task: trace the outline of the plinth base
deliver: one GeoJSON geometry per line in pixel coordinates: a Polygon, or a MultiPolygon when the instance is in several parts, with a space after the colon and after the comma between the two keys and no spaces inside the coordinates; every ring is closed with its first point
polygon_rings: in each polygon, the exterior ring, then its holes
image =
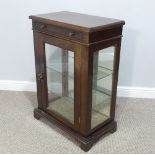
{"type": "Polygon", "coordinates": [[[69,135],[76,139],[80,144],[81,149],[85,151],[86,152],[90,150],[90,149],[93,145],[98,140],[104,135],[108,133],[114,133],[116,131],[117,127],[117,123],[114,121],[111,122],[99,129],[87,137],[85,137],[78,133],[74,131],[68,127],[61,123],[55,119],[50,115],[39,109],[35,109],[34,112],[34,116],[38,121],[41,117],[45,117],[46,118],[53,123],[59,127],[65,132],[69,135]]]}

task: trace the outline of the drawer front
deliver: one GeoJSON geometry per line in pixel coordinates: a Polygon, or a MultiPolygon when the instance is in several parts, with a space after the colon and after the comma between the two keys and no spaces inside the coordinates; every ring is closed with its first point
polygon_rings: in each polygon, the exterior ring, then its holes
{"type": "Polygon", "coordinates": [[[65,38],[64,37],[68,39],[72,39],[77,41],[80,42],[87,43],[87,37],[86,33],[78,31],[72,30],[73,29],[68,29],[63,27],[52,25],[50,25],[39,22],[34,21],[33,24],[33,30],[38,31],[42,33],[43,33],[55,36],[61,37],[65,38]]]}

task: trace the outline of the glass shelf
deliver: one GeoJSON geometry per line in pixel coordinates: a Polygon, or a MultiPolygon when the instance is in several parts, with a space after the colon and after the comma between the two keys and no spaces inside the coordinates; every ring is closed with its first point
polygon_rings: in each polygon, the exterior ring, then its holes
{"type": "MultiPolygon", "coordinates": [[[[100,67],[99,65],[98,69],[99,67],[97,75],[93,75],[96,76],[97,76],[97,80],[99,80],[107,77],[108,76],[112,75],[112,71],[111,70],[104,67],[100,67]]],[[[51,69],[51,72],[56,72],[56,74],[60,74],[61,77],[62,75],[62,71],[60,69],[56,69],[54,66],[50,65],[48,65],[47,68],[50,72],[51,69]]],[[[73,69],[71,69],[73,67],[70,67],[71,70],[69,73],[71,74],[68,74],[68,77],[72,79],[74,78],[73,72],[71,72],[73,69]]]]}
{"type": "MultiPolygon", "coordinates": [[[[62,77],[62,71],[60,71],[60,70],[55,68],[51,65],[46,67],[47,68],[49,72],[56,72],[54,73],[59,74],[60,77],[62,77]]],[[[73,76],[74,73],[70,71],[68,75],[69,78],[74,79],[74,74],[73,76]]],[[[71,68],[71,70],[72,70],[72,69],[71,68]]]]}

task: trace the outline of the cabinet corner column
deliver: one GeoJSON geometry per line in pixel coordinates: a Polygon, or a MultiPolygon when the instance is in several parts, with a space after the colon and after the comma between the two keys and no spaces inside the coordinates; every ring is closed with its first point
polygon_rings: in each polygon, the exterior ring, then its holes
{"type": "Polygon", "coordinates": [[[90,50],[89,46],[82,46],[81,51],[81,98],[80,115],[80,132],[86,137],[89,132],[89,131],[91,128],[91,118],[92,100],[92,86],[93,62],[93,54],[90,50]]]}

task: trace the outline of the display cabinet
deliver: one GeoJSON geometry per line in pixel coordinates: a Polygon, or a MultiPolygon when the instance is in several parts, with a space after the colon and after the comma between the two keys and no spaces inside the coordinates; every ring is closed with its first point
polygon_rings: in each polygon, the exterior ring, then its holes
{"type": "Polygon", "coordinates": [[[36,66],[37,92],[38,100],[38,107],[34,111],[34,117],[37,119],[44,117],[58,126],[65,132],[74,137],[79,142],[80,146],[84,151],[88,151],[91,147],[103,134],[115,132],[117,126],[115,120],[114,122],[116,97],[120,52],[122,33],[122,29],[125,22],[120,20],[106,18],[63,11],[64,12],[59,12],[33,16],[29,16],[31,20],[32,18],[34,37],[35,60],[36,66]]]}

